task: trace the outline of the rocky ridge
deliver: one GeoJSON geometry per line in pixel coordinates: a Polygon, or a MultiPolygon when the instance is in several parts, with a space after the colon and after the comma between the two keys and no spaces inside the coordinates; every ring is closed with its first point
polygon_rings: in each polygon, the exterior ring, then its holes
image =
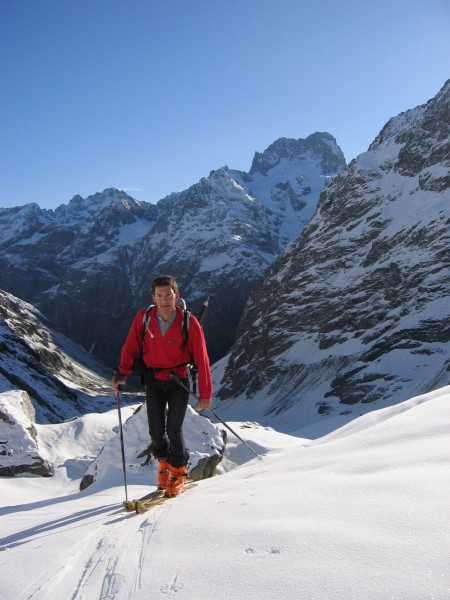
{"type": "Polygon", "coordinates": [[[190,308],[196,313],[207,295],[211,300],[205,327],[209,350],[213,361],[225,354],[232,345],[238,321],[248,296],[264,270],[298,234],[314,213],[320,192],[345,165],[343,154],[330,134],[316,133],[303,140],[278,140],[264,152],[256,155],[250,173],[223,168],[213,172],[184,192],[173,194],[153,205],[137,201],[119,190],[109,189],[84,199],[79,196],[54,211],[42,210],[35,204],[11,209],[0,209],[0,288],[33,304],[47,317],[55,328],[113,367],[117,364],[120,350],[135,311],[150,303],[149,281],[156,274],[168,272],[176,276],[190,308]]]}
{"type": "Polygon", "coordinates": [[[394,404],[407,398],[448,384],[450,324],[449,320],[450,274],[449,242],[450,202],[450,81],[426,104],[390,120],[365,154],[361,154],[322,192],[316,213],[303,232],[274,262],[256,287],[244,312],[221,384],[221,409],[230,418],[259,419],[284,429],[298,425],[298,413],[305,424],[318,418],[360,414],[374,408],[394,404]]]}
{"type": "Polygon", "coordinates": [[[108,371],[81,348],[61,334],[51,329],[45,317],[33,306],[7,293],[0,290],[0,392],[19,390],[25,393],[33,405],[37,421],[41,423],[53,423],[80,415],[90,411],[100,411],[112,405],[111,390],[108,371]]]}

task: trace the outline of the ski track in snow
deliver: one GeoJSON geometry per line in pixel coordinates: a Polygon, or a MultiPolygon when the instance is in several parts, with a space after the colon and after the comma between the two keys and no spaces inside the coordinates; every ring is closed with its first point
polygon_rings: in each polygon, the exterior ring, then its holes
{"type": "MultiPolygon", "coordinates": [[[[155,554],[154,547],[162,542],[162,532],[161,521],[170,509],[170,504],[155,507],[144,515],[114,511],[112,515],[119,517],[106,521],[102,524],[110,527],[99,539],[97,527],[91,525],[90,532],[66,552],[37,578],[30,582],[16,600],[61,600],[63,589],[65,598],[72,600],[104,600],[116,598],[129,598],[142,587],[141,574],[149,568],[148,563],[154,563],[155,554]]],[[[160,592],[164,594],[172,593],[180,588],[175,578],[160,592]]],[[[69,516],[62,523],[70,520],[69,516]]],[[[63,530],[59,535],[65,535],[63,530]]]]}

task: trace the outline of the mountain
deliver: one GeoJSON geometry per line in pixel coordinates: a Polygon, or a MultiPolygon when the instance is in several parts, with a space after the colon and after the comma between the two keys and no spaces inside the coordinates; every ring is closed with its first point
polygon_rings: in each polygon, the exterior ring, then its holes
{"type": "Polygon", "coordinates": [[[288,243],[295,239],[314,213],[320,192],[345,166],[344,156],[330,133],[316,133],[303,140],[279,139],[262,153],[256,153],[249,173],[231,170],[227,167],[214,171],[184,192],[172,194],[153,205],[137,201],[119,190],[109,189],[84,199],[78,196],[55,210],[42,210],[35,204],[9,209],[0,209],[0,288],[35,305],[50,321],[53,326],[112,367],[118,363],[120,350],[137,309],[150,303],[150,281],[155,275],[167,272],[177,276],[182,294],[195,314],[206,297],[210,296],[210,308],[205,324],[205,331],[212,362],[224,355],[231,347],[242,310],[249,294],[263,272],[288,243]]]}
{"type": "Polygon", "coordinates": [[[42,210],[35,204],[9,209],[0,209],[0,244],[1,288],[33,304],[47,317],[55,328],[82,345],[90,352],[104,358],[97,347],[109,345],[114,335],[116,315],[121,315],[130,302],[130,289],[132,281],[128,248],[147,231],[157,219],[158,211],[154,205],[140,203],[119,190],[106,190],[85,200],[78,196],[74,197],[68,206],[63,205],[55,210],[42,210]]]}
{"type": "Polygon", "coordinates": [[[22,390],[26,396],[26,404],[30,401],[35,412],[30,419],[42,423],[53,423],[78,416],[90,411],[103,411],[113,403],[111,395],[110,373],[81,348],[63,335],[51,329],[45,317],[37,311],[35,307],[7,293],[0,290],[0,392],[6,392],[10,390],[22,390]]]}
{"type": "Polygon", "coordinates": [[[413,395],[435,389],[448,383],[450,364],[450,276],[449,230],[450,210],[450,80],[433,99],[390,120],[366,152],[357,157],[321,194],[316,213],[300,235],[272,264],[253,291],[239,325],[236,342],[227,361],[220,367],[225,369],[221,382],[220,408],[228,418],[255,419],[288,432],[326,417],[336,427],[336,421],[399,402],[413,395]]]}

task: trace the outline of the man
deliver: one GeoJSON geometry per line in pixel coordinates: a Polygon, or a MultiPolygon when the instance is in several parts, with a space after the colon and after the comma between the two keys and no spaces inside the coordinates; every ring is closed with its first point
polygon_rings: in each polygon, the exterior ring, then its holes
{"type": "Polygon", "coordinates": [[[188,454],[185,445],[182,429],[190,393],[172,378],[170,372],[174,372],[182,382],[189,388],[188,365],[194,360],[198,370],[199,401],[195,407],[196,410],[206,410],[210,407],[212,395],[212,385],[210,367],[203,331],[197,319],[190,315],[186,341],[183,334],[184,312],[177,304],[179,293],[176,279],[169,275],[164,275],[155,278],[152,283],[152,298],[155,306],[150,309],[147,325],[141,348],[141,343],[146,309],[140,310],[135,317],[121,352],[121,359],[113,380],[113,386],[116,391],[133,369],[133,362],[141,356],[146,367],[145,377],[147,409],[152,455],[159,460],[158,473],[158,489],[165,489],[168,496],[178,495],[183,489],[187,473],[188,454]]]}

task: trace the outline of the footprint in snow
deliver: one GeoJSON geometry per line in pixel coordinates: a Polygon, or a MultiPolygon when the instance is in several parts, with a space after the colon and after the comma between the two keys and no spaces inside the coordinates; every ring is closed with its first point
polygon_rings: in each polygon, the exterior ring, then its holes
{"type": "MultiPolygon", "coordinates": [[[[276,556],[281,554],[281,548],[279,547],[273,547],[269,550],[265,550],[265,554],[269,556],[276,556]]],[[[255,548],[249,547],[244,550],[244,553],[248,555],[252,555],[257,554],[257,550],[255,548]]]]}
{"type": "Polygon", "coordinates": [[[167,595],[170,594],[174,593],[178,593],[183,587],[182,583],[177,583],[177,579],[178,575],[176,575],[171,582],[171,583],[165,586],[160,589],[160,593],[167,595]]]}

